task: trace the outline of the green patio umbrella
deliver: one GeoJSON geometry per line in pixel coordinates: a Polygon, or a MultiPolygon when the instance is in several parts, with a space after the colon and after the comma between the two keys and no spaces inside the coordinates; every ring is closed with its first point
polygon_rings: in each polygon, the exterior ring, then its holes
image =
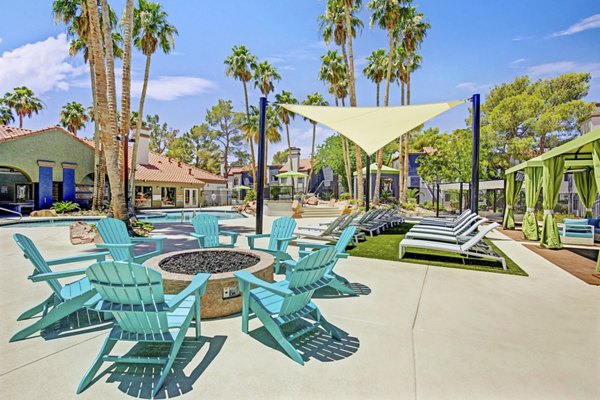
{"type": "Polygon", "coordinates": [[[241,191],[244,190],[251,190],[252,188],[245,185],[237,185],[231,188],[234,190],[238,190],[239,191],[240,201],[241,199],[241,191]]]}
{"type": "MultiPolygon", "coordinates": [[[[295,171],[289,171],[287,172],[282,173],[275,175],[275,176],[279,178],[298,178],[302,177],[307,178],[308,174],[303,173],[295,171]]],[[[294,185],[292,185],[292,200],[294,197],[294,185]]]]}

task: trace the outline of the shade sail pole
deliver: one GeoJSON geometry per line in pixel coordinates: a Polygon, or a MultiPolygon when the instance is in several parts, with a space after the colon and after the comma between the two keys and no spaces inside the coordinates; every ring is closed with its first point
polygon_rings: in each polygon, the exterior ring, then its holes
{"type": "Polygon", "coordinates": [[[472,159],[472,173],[470,189],[471,195],[471,211],[477,213],[478,209],[479,181],[479,159],[480,137],[480,94],[474,94],[471,99],[473,106],[473,136],[472,159]]]}
{"type": "Polygon", "coordinates": [[[366,194],[365,203],[365,211],[369,211],[370,205],[370,182],[371,178],[370,173],[370,156],[368,153],[366,156],[366,169],[365,190],[366,194]]]}
{"type": "Polygon", "coordinates": [[[259,117],[258,152],[258,164],[257,187],[256,199],[257,203],[256,208],[256,225],[255,229],[257,234],[262,234],[263,228],[264,192],[265,160],[265,139],[266,109],[267,101],[266,97],[261,97],[259,105],[259,117]]]}

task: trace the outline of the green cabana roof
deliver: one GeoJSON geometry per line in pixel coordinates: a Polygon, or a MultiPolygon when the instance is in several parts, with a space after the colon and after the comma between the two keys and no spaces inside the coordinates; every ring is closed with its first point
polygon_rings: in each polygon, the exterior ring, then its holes
{"type": "Polygon", "coordinates": [[[584,135],[576,138],[562,145],[552,149],[539,156],[533,158],[527,161],[507,169],[505,173],[508,174],[522,170],[527,167],[541,167],[543,161],[560,155],[565,155],[565,170],[574,169],[592,166],[592,151],[593,141],[600,139],[600,128],[597,128],[584,135]]]}
{"type": "MultiPolygon", "coordinates": [[[[399,174],[400,171],[396,169],[383,165],[381,170],[382,174],[399,174]]],[[[373,162],[370,166],[370,173],[372,174],[376,174],[377,170],[377,164],[373,162]]],[[[366,175],[366,167],[363,167],[362,171],[364,176],[365,173],[366,175]]],[[[353,175],[356,176],[356,171],[354,171],[353,175]]]]}

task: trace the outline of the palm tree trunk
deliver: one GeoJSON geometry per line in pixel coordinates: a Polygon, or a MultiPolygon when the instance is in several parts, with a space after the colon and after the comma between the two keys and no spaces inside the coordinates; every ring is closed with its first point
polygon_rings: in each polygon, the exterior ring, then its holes
{"type": "Polygon", "coordinates": [[[138,111],[134,141],[133,150],[130,158],[131,160],[130,166],[131,164],[129,179],[129,185],[131,189],[134,189],[135,181],[135,173],[137,165],[137,157],[139,145],[141,129],[142,125],[144,104],[146,95],[149,76],[150,67],[151,63],[151,54],[147,54],[146,59],[144,78],[138,111]]]}
{"type": "MultiPolygon", "coordinates": [[[[286,132],[288,148],[288,171],[292,171],[291,150],[291,142],[289,128],[289,123],[285,123],[286,128],[286,132]]],[[[293,177],[290,177],[291,181],[292,187],[295,187],[295,181],[293,177]]]]}
{"type": "MultiPolygon", "coordinates": [[[[409,154],[410,132],[406,132],[404,147],[405,145],[404,156],[404,168],[403,172],[404,176],[404,189],[402,195],[402,200],[405,201],[407,200],[407,192],[409,185],[408,177],[409,169],[409,154]]],[[[411,85],[411,72],[407,70],[406,95],[407,105],[410,105],[411,85]]],[[[408,56],[409,61],[412,59],[408,56]]]]}
{"type": "Polygon", "coordinates": [[[93,107],[92,107],[94,127],[94,133],[93,137],[94,143],[94,177],[92,201],[92,209],[96,210],[101,207],[100,190],[99,184],[100,182],[100,153],[101,149],[100,140],[100,134],[98,116],[95,89],[95,80],[93,56],[90,53],[89,58],[90,76],[91,82],[93,107]]]}
{"type": "MultiPolygon", "coordinates": [[[[122,80],[121,109],[120,131],[121,137],[123,141],[124,151],[129,151],[130,113],[131,115],[131,65],[132,43],[133,2],[133,0],[127,0],[124,15],[124,22],[125,26],[124,33],[124,44],[122,69],[123,73],[122,80]]],[[[130,201],[133,191],[131,187],[128,187],[127,193],[125,193],[126,208],[131,216],[135,216],[135,212],[130,201]]],[[[125,158],[123,154],[122,172],[123,182],[128,182],[129,178],[126,174],[128,165],[125,165],[125,158]]]]}
{"type": "Polygon", "coordinates": [[[245,101],[246,111],[246,115],[249,116],[249,105],[247,88],[246,81],[244,81],[242,80],[244,92],[245,101]]]}
{"type": "Polygon", "coordinates": [[[249,147],[250,147],[251,157],[251,168],[253,179],[253,189],[256,194],[257,190],[257,178],[255,164],[256,166],[256,161],[255,154],[254,145],[252,137],[250,137],[248,141],[249,147]]]}
{"type": "MultiPolygon", "coordinates": [[[[127,221],[127,215],[124,202],[115,148],[115,131],[111,130],[110,113],[108,102],[108,92],[106,71],[102,51],[102,41],[100,33],[100,25],[96,0],[87,0],[87,6],[90,23],[90,35],[91,39],[89,43],[94,55],[96,61],[94,70],[96,77],[96,93],[98,105],[98,111],[102,133],[102,139],[111,191],[111,210],[115,218],[127,221]]],[[[103,7],[107,1],[103,0],[103,7]]]]}
{"type": "Polygon", "coordinates": [[[22,128],[23,128],[23,115],[19,113],[18,116],[19,114],[19,127],[22,128]]]}
{"type": "MultiPolygon", "coordinates": [[[[110,25],[110,18],[102,18],[102,32],[104,35],[104,43],[105,59],[108,94],[108,105],[111,128],[114,135],[116,135],[118,131],[117,105],[116,86],[114,63],[114,56],[112,42],[112,31],[110,25]]],[[[107,0],[102,0],[101,3],[102,11],[103,15],[108,16],[109,12],[107,0]]],[[[117,148],[116,152],[119,156],[120,150],[117,142],[115,141],[117,148]]],[[[122,165],[122,160],[120,159],[118,164],[122,165]]]]}
{"type": "Polygon", "coordinates": [[[399,180],[399,185],[397,197],[400,202],[402,199],[402,194],[404,191],[404,187],[405,183],[404,178],[404,172],[403,174],[404,168],[403,161],[404,159],[403,136],[400,136],[398,140],[398,158],[399,180]]]}
{"type": "MultiPolygon", "coordinates": [[[[349,65],[348,72],[350,77],[349,82],[350,106],[357,107],[355,85],[354,60],[352,38],[352,34],[351,19],[350,15],[353,4],[353,0],[344,0],[344,8],[346,24],[346,39],[348,46],[348,57],[349,65]]],[[[363,203],[364,189],[364,184],[362,172],[362,152],[360,147],[356,144],[355,145],[357,181],[357,196],[359,203],[363,203]]]]}

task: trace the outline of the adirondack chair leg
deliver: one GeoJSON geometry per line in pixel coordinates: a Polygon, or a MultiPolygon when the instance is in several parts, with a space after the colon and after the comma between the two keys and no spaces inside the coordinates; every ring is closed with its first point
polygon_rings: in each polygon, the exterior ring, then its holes
{"type": "Polygon", "coordinates": [[[71,299],[69,302],[61,303],[55,306],[43,317],[31,325],[19,331],[11,337],[10,342],[12,342],[24,339],[32,334],[45,328],[76,311],[83,307],[86,302],[95,294],[93,293],[87,293],[87,294],[78,298],[71,299]]]}
{"type": "Polygon", "coordinates": [[[243,295],[242,314],[242,332],[248,334],[249,316],[249,304],[250,296],[249,298],[250,290],[250,285],[245,282],[240,282],[240,289],[243,295]]]}
{"type": "Polygon", "coordinates": [[[167,375],[168,375],[175,360],[177,354],[182,344],[185,334],[180,334],[175,343],[173,343],[171,350],[169,353],[167,362],[165,364],[161,369],[160,375],[155,385],[152,396],[155,397],[158,392],[162,387],[166,379],[167,375]]]}
{"type": "Polygon", "coordinates": [[[311,313],[315,320],[319,322],[329,335],[333,337],[334,339],[341,340],[344,336],[342,332],[336,327],[332,324],[327,321],[320,312],[318,308],[311,313]]]}
{"type": "Polygon", "coordinates": [[[36,315],[44,311],[45,310],[54,303],[54,294],[50,295],[46,300],[41,303],[22,313],[17,319],[17,321],[19,321],[31,318],[36,315]]]}
{"type": "Polygon", "coordinates": [[[252,307],[252,309],[256,315],[263,324],[268,331],[290,357],[299,364],[304,365],[304,361],[300,354],[294,347],[286,338],[279,325],[274,322],[270,314],[263,310],[259,304],[256,304],[256,307],[252,307]]]}
{"type": "Polygon", "coordinates": [[[118,341],[109,337],[108,335],[104,342],[100,351],[96,357],[91,367],[86,373],[78,386],[76,393],[78,394],[87,388],[93,379],[95,375],[98,371],[103,362],[103,357],[109,354],[117,342],[118,341]]]}
{"type": "Polygon", "coordinates": [[[195,336],[197,341],[200,338],[201,334],[201,310],[200,297],[199,292],[196,291],[195,294],[195,336]]]}
{"type": "Polygon", "coordinates": [[[330,286],[339,292],[355,296],[357,295],[355,291],[345,285],[336,278],[333,278],[329,284],[329,286],[330,286]]]}

